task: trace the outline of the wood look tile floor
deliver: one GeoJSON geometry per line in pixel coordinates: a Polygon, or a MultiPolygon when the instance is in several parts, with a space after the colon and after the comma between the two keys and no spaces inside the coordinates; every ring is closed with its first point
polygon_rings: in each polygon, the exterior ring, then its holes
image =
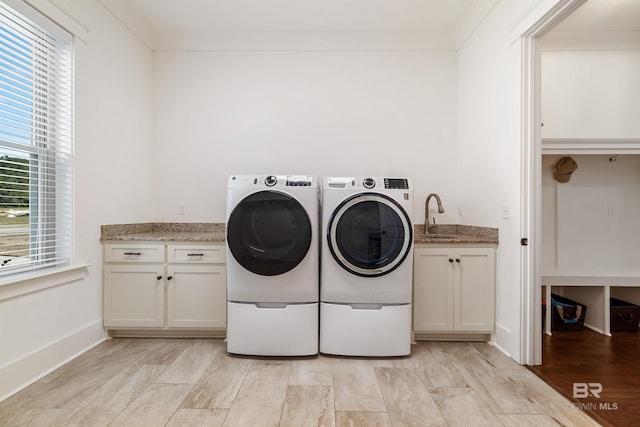
{"type": "Polygon", "coordinates": [[[485,343],[434,342],[422,341],[412,347],[412,356],[399,358],[354,358],[322,356],[306,358],[256,358],[233,356],[226,353],[226,344],[220,339],[163,339],[113,338],[95,347],[0,404],[0,426],[259,426],[509,426],[589,426],[598,424],[528,370],[485,343]]]}

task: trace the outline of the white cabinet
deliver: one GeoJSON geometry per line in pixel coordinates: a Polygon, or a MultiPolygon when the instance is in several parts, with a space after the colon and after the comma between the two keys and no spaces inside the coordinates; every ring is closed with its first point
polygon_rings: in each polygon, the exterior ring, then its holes
{"type": "Polygon", "coordinates": [[[185,328],[226,328],[226,281],[225,248],[223,244],[213,245],[198,245],[172,244],[167,246],[167,326],[185,328]]]}
{"type": "Polygon", "coordinates": [[[164,323],[164,303],[165,299],[164,284],[164,265],[160,264],[150,264],[104,265],[104,327],[162,327],[164,323]]]}
{"type": "Polygon", "coordinates": [[[109,330],[155,330],[159,331],[222,330],[226,327],[226,274],[224,245],[220,243],[194,244],[158,244],[108,243],[104,246],[104,327],[109,330]]]}
{"type": "Polygon", "coordinates": [[[494,331],[495,305],[495,247],[457,247],[441,245],[435,246],[417,246],[414,250],[414,329],[415,333],[426,332],[449,332],[490,333],[494,331]]]}

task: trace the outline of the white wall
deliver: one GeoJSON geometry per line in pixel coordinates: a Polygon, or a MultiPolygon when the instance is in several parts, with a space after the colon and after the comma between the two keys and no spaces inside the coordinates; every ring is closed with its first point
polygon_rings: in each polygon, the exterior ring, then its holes
{"type": "Polygon", "coordinates": [[[542,173],[543,196],[542,211],[543,230],[541,269],[543,275],[615,276],[620,275],[640,276],[640,247],[638,243],[640,239],[640,194],[637,189],[640,184],[640,155],[620,155],[615,157],[600,155],[573,156],[579,166],[568,183],[557,183],[553,178],[553,166],[560,156],[543,156],[542,173]]]}
{"type": "Polygon", "coordinates": [[[615,49],[610,47],[606,49],[562,50],[542,51],[542,120],[544,124],[542,131],[542,138],[640,138],[640,72],[640,50],[626,49],[615,49]]]}
{"type": "Polygon", "coordinates": [[[76,80],[74,248],[76,263],[89,262],[88,276],[82,280],[0,302],[0,399],[9,393],[102,339],[102,303],[100,224],[152,220],[152,139],[151,52],[125,29],[95,0],[81,1],[63,0],[58,2],[89,29],[86,42],[78,41],[75,58],[76,80]]]}
{"type": "Polygon", "coordinates": [[[226,185],[229,174],[277,173],[310,174],[321,176],[366,175],[407,176],[413,179],[415,187],[414,222],[424,221],[424,199],[429,192],[439,192],[447,212],[437,217],[438,222],[457,222],[456,157],[456,53],[452,51],[335,51],[239,51],[154,52],[155,152],[155,218],[166,221],[225,221],[226,185]],[[187,215],[178,215],[178,203],[184,203],[187,215]]]}
{"type": "Polygon", "coordinates": [[[458,51],[458,168],[459,194],[463,213],[462,222],[499,228],[500,243],[497,251],[496,316],[496,332],[494,337],[496,345],[516,360],[520,360],[521,271],[520,220],[521,180],[521,43],[511,34],[511,30],[522,15],[525,2],[501,1],[458,51]],[[510,219],[502,218],[502,207],[505,203],[509,206],[510,219]]]}

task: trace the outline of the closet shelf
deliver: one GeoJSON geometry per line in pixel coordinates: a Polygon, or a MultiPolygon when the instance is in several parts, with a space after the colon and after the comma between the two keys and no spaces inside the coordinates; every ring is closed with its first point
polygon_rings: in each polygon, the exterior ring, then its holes
{"type": "Polygon", "coordinates": [[[619,275],[597,276],[575,275],[541,275],[541,286],[619,286],[640,287],[640,275],[619,275]]]}
{"type": "MultiPolygon", "coordinates": [[[[635,276],[541,276],[541,282],[543,299],[549,308],[552,292],[587,305],[587,311],[584,326],[607,336],[611,336],[611,315],[610,298],[615,297],[640,306],[640,277],[635,276]]],[[[551,314],[548,308],[545,313],[545,333],[552,335],[551,314]]]]}
{"type": "Polygon", "coordinates": [[[621,154],[640,154],[640,138],[559,138],[555,139],[549,138],[542,138],[541,150],[543,155],[559,155],[598,154],[602,155],[621,154]]]}

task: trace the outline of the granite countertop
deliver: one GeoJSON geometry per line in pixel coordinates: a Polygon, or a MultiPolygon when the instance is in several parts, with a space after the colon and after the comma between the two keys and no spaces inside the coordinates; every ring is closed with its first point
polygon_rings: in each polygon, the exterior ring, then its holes
{"type": "Polygon", "coordinates": [[[133,224],[101,225],[101,241],[146,241],[169,242],[183,241],[186,242],[225,242],[225,223],[137,223],[133,224]]]}
{"type": "Polygon", "coordinates": [[[429,234],[424,234],[424,224],[416,224],[414,227],[414,243],[418,244],[422,243],[449,244],[499,244],[497,228],[484,227],[456,224],[443,224],[429,225],[429,234]]]}
{"type": "MultiPolygon", "coordinates": [[[[224,242],[226,237],[225,223],[138,223],[134,224],[127,224],[105,225],[101,226],[101,241],[122,241],[177,242],[224,242]]],[[[454,224],[447,224],[429,225],[429,235],[424,235],[424,224],[414,224],[414,243],[455,244],[498,244],[498,228],[493,228],[454,224]]]]}

